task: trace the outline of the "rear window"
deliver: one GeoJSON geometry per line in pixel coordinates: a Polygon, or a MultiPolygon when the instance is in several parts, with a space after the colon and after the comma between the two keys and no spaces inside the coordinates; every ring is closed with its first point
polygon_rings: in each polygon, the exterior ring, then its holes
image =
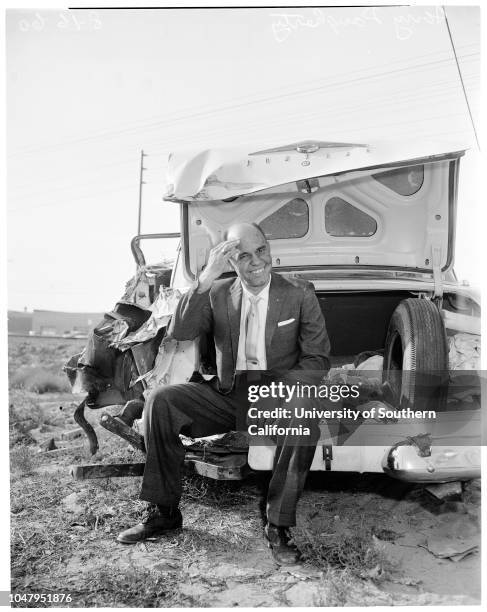
{"type": "Polygon", "coordinates": [[[372,217],[343,199],[338,197],[334,197],[325,202],[325,229],[327,234],[336,237],[369,237],[376,233],[377,229],[377,222],[372,217]]]}
{"type": "Polygon", "coordinates": [[[301,198],[295,198],[284,205],[260,222],[259,224],[268,240],[292,238],[300,238],[307,234],[309,226],[309,209],[306,201],[301,198]]]}
{"type": "Polygon", "coordinates": [[[422,187],[424,179],[424,165],[418,165],[395,169],[371,175],[374,179],[393,191],[398,194],[404,196],[409,196],[418,192],[422,187]]]}

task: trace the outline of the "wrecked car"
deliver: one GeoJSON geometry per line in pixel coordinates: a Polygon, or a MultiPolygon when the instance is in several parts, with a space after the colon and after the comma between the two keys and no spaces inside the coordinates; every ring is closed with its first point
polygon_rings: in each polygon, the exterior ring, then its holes
{"type": "MultiPolygon", "coordinates": [[[[362,419],[359,427],[348,428],[323,421],[322,434],[311,469],[317,471],[384,472],[395,478],[430,485],[465,481],[480,476],[480,301],[478,293],[457,281],[453,268],[459,168],[464,150],[428,143],[379,143],[375,145],[306,141],[264,150],[210,150],[170,155],[168,191],[164,199],[180,207],[181,235],[174,262],[147,266],[141,247],[142,240],[175,237],[174,233],[136,236],[131,245],[138,269],[120,301],[91,334],[87,347],[66,366],[76,390],[86,391],[86,398],[77,409],[76,419],[89,435],[92,452],[97,448],[96,434],[84,418],[84,410],[133,403],[135,417],[143,416],[144,396],[157,385],[180,383],[214,375],[214,347],[207,337],[179,343],[166,335],[166,327],[180,297],[198,277],[213,246],[222,240],[227,226],[236,222],[258,222],[271,244],[273,270],[283,275],[298,276],[312,282],[324,315],[331,344],[331,366],[327,381],[358,383],[369,390],[366,406],[383,409],[384,418],[362,419]],[[433,422],[401,417],[395,409],[418,406],[424,398],[424,373],[434,373],[435,382],[426,395],[439,411],[433,422]],[[384,389],[385,382],[390,393],[372,393],[384,389]]],[[[208,440],[187,440],[187,464],[208,477],[242,479],[249,470],[271,470],[274,452],[274,443],[251,445],[235,432],[208,440]]],[[[143,450],[143,438],[131,426],[106,413],[101,418],[101,424],[143,450]]]]}

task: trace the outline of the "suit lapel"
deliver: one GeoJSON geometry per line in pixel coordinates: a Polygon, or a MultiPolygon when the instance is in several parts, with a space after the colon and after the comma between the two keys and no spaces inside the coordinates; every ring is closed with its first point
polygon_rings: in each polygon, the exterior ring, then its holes
{"type": "Polygon", "coordinates": [[[270,350],[271,342],[279,320],[284,295],[284,291],[280,281],[281,280],[279,276],[272,274],[269,292],[268,308],[266,322],[265,338],[266,354],[268,355],[270,350]]]}
{"type": "Polygon", "coordinates": [[[227,301],[227,309],[229,324],[231,343],[231,347],[233,359],[233,363],[236,364],[237,360],[240,326],[241,313],[242,291],[240,280],[237,278],[230,288],[229,297],[227,301]]]}

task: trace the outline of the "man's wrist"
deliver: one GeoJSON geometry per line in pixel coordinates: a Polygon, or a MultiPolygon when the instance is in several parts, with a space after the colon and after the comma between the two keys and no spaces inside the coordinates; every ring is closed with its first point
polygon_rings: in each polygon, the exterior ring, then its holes
{"type": "Polygon", "coordinates": [[[211,288],[212,284],[212,282],[207,280],[208,279],[201,279],[201,278],[196,281],[194,285],[196,293],[201,294],[208,292],[211,288]]]}
{"type": "Polygon", "coordinates": [[[198,293],[205,293],[210,290],[213,284],[217,277],[211,274],[209,270],[205,269],[201,273],[198,279],[198,285],[196,291],[198,293]]]}

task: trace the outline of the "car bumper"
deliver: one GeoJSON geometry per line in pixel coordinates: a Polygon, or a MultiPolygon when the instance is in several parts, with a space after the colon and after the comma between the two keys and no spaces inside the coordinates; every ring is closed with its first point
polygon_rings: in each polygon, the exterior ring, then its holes
{"type": "Polygon", "coordinates": [[[400,480],[415,483],[439,483],[468,480],[480,477],[481,469],[481,450],[479,446],[435,446],[431,448],[431,454],[427,456],[418,455],[418,449],[409,444],[400,443],[393,446],[385,453],[382,463],[383,471],[390,476],[400,480]]]}

